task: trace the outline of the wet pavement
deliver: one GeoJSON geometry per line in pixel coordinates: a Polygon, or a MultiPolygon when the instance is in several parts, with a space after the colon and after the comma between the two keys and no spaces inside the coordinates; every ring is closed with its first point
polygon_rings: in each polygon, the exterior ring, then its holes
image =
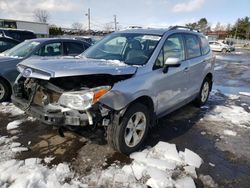
{"type": "MultiPolygon", "coordinates": [[[[188,148],[200,155],[204,162],[197,172],[199,178],[195,182],[198,187],[207,187],[202,179],[202,175],[208,175],[212,177],[218,187],[250,187],[250,128],[243,129],[237,126],[235,129],[240,136],[238,137],[231,137],[221,136],[219,127],[223,127],[226,122],[221,122],[221,126],[217,123],[203,118],[218,106],[223,106],[232,105],[244,107],[245,111],[249,113],[250,97],[246,96],[234,97],[231,94],[239,95],[239,92],[250,92],[250,50],[237,50],[235,53],[225,54],[216,53],[217,57],[215,72],[215,80],[212,94],[207,105],[203,108],[199,109],[190,104],[178,110],[159,120],[156,126],[151,130],[146,142],[146,146],[153,146],[160,141],[164,141],[176,144],[179,150],[188,148]]],[[[55,157],[51,164],[57,164],[62,162],[66,162],[70,163],[75,171],[81,175],[86,175],[94,170],[106,168],[113,163],[120,164],[126,164],[132,162],[128,157],[114,151],[108,147],[104,137],[104,132],[101,130],[96,131],[87,129],[78,129],[74,131],[69,131],[65,130],[65,134],[63,138],[58,134],[58,130],[50,126],[43,125],[36,121],[30,121],[22,123],[19,127],[18,131],[7,131],[6,127],[8,123],[14,120],[28,118],[24,115],[12,116],[9,114],[0,113],[0,120],[1,124],[0,131],[0,135],[14,135],[18,136],[17,141],[30,150],[21,153],[17,156],[18,160],[33,157],[45,158],[43,157],[55,157]]],[[[250,126],[250,122],[246,126],[250,126]]]]}

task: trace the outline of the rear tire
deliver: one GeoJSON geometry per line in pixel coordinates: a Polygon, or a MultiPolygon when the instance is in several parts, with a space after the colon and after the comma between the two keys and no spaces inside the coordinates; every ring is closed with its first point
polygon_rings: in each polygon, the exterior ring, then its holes
{"type": "Polygon", "coordinates": [[[197,97],[194,101],[195,106],[200,107],[204,105],[207,101],[209,97],[209,92],[210,94],[212,84],[210,79],[207,76],[204,80],[200,89],[199,95],[197,97]]]}
{"type": "Polygon", "coordinates": [[[149,127],[150,121],[149,111],[145,105],[138,103],[132,105],[132,106],[128,108],[123,117],[121,117],[120,124],[118,119],[114,117],[114,120],[112,124],[108,126],[107,132],[107,136],[108,144],[116,150],[120,152],[125,154],[129,154],[136,151],[141,148],[147,135],[149,127]]]}
{"type": "Polygon", "coordinates": [[[10,87],[8,85],[4,80],[0,78],[0,102],[3,102],[9,99],[10,99],[11,91],[10,87]]]}

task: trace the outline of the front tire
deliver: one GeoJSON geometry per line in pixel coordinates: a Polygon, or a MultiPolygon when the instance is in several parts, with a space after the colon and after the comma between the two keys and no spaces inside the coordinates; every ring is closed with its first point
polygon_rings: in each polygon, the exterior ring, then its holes
{"type": "Polygon", "coordinates": [[[149,112],[146,106],[142,104],[138,103],[136,103],[129,107],[125,113],[123,117],[122,116],[119,124],[118,122],[120,121],[113,121],[113,123],[112,124],[108,126],[107,132],[107,136],[108,144],[116,150],[120,152],[125,154],[129,154],[136,151],[141,148],[147,135],[149,127],[150,119],[149,112]]]}
{"type": "Polygon", "coordinates": [[[227,49],[223,48],[222,51],[222,53],[226,53],[227,51],[227,49]]]}
{"type": "Polygon", "coordinates": [[[9,99],[11,94],[11,92],[10,88],[9,88],[7,83],[3,80],[0,78],[0,102],[3,102],[9,99]]]}
{"type": "Polygon", "coordinates": [[[209,94],[211,90],[212,84],[210,79],[209,78],[205,78],[202,84],[199,94],[195,100],[195,102],[194,100],[195,106],[200,107],[204,105],[207,101],[209,97],[209,94]]]}

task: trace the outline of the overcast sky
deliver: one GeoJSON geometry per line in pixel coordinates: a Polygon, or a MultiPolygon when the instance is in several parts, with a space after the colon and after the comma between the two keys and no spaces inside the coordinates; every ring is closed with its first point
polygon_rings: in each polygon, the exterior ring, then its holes
{"type": "Polygon", "coordinates": [[[33,12],[36,9],[46,9],[50,14],[49,23],[64,27],[71,27],[72,23],[79,22],[87,28],[87,16],[85,16],[89,7],[91,10],[91,20],[92,28],[97,29],[102,29],[105,24],[113,21],[113,14],[117,15],[117,20],[122,27],[126,27],[129,25],[134,25],[156,27],[166,27],[172,25],[179,25],[196,21],[205,16],[209,22],[213,26],[218,22],[225,24],[229,23],[233,24],[237,18],[241,17],[250,16],[250,0],[0,0],[0,18],[9,19],[16,19],[21,20],[34,21],[33,12]]]}

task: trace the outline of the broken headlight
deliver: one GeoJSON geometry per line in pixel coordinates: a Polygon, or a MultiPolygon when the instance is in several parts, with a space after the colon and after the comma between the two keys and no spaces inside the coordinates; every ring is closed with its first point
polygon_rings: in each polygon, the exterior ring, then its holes
{"type": "Polygon", "coordinates": [[[88,109],[99,100],[102,96],[108,92],[111,88],[110,86],[101,86],[103,87],[99,87],[88,90],[72,92],[66,92],[61,95],[58,102],[59,102],[60,105],[73,109],[78,110],[86,110],[88,109]]]}

